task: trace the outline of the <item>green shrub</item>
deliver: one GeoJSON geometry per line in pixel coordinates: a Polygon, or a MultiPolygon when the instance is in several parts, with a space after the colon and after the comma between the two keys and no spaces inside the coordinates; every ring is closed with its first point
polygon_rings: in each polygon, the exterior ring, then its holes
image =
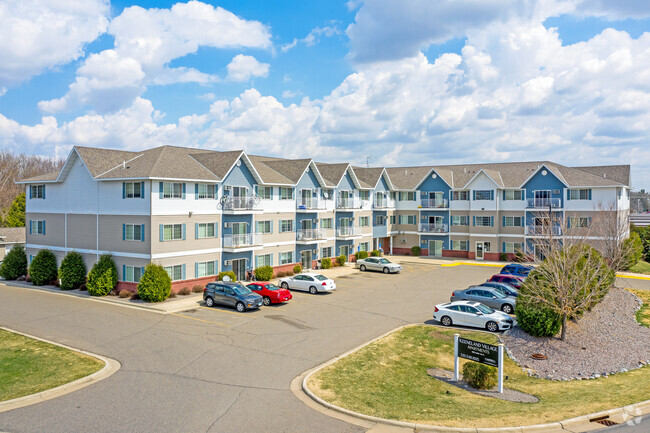
{"type": "Polygon", "coordinates": [[[62,261],[58,272],[58,276],[61,281],[60,285],[61,289],[66,290],[78,289],[83,284],[86,282],[86,267],[82,255],[75,251],[71,251],[66,255],[62,261]]]}
{"type": "Polygon", "coordinates": [[[344,255],[340,255],[336,260],[339,266],[344,266],[347,261],[347,257],[344,255]]]}
{"type": "Polygon", "coordinates": [[[624,240],[621,249],[624,253],[624,256],[621,265],[622,270],[628,270],[635,265],[642,259],[643,255],[643,242],[638,233],[632,232],[628,238],[624,240]]]}
{"type": "Polygon", "coordinates": [[[171,280],[168,273],[162,266],[150,263],[145,267],[145,271],[137,285],[139,298],[147,302],[162,302],[170,295],[171,289],[171,280]]]}
{"type": "Polygon", "coordinates": [[[261,281],[270,281],[273,276],[273,268],[270,266],[262,266],[255,269],[255,276],[256,280],[261,281]]]}
{"type": "Polygon", "coordinates": [[[421,250],[420,246],[415,246],[411,247],[411,252],[413,256],[420,256],[421,252],[421,250]]]}
{"type": "Polygon", "coordinates": [[[463,380],[475,389],[489,389],[497,385],[498,381],[497,373],[497,369],[486,365],[474,362],[466,362],[463,366],[462,370],[463,380]]]}
{"type": "Polygon", "coordinates": [[[359,251],[355,253],[355,259],[357,260],[364,259],[368,257],[368,252],[366,251],[359,251]]]}
{"type": "Polygon", "coordinates": [[[322,269],[328,269],[332,267],[332,265],[331,258],[323,258],[321,261],[321,265],[322,269]]]}
{"type": "Polygon", "coordinates": [[[518,326],[525,332],[534,337],[550,337],[554,336],[560,331],[562,324],[562,319],[560,315],[547,308],[529,303],[517,302],[515,312],[518,326]]]}
{"type": "Polygon", "coordinates": [[[8,252],[0,266],[0,277],[1,277],[7,280],[15,280],[18,278],[27,274],[27,259],[24,247],[23,245],[16,245],[8,252]]]}
{"type": "Polygon", "coordinates": [[[118,278],[116,266],[110,254],[103,254],[95,264],[88,275],[88,279],[86,284],[89,294],[93,296],[105,296],[116,287],[118,278]]]}
{"type": "Polygon", "coordinates": [[[298,274],[302,272],[302,265],[300,264],[296,264],[293,269],[293,273],[296,274],[298,274]]]}
{"type": "Polygon", "coordinates": [[[38,286],[42,285],[55,283],[58,275],[56,257],[53,252],[48,249],[41,249],[33,259],[29,267],[29,273],[33,284],[38,286]]]}
{"type": "Polygon", "coordinates": [[[226,275],[230,277],[231,281],[236,281],[236,276],[234,272],[232,271],[223,271],[218,274],[217,279],[218,281],[222,281],[224,276],[226,275]]]}
{"type": "Polygon", "coordinates": [[[502,253],[504,252],[500,253],[499,257],[500,261],[508,261],[508,258],[507,253],[502,253]]]}
{"type": "Polygon", "coordinates": [[[378,250],[372,250],[370,254],[371,256],[376,257],[380,256],[380,251],[378,250]]]}

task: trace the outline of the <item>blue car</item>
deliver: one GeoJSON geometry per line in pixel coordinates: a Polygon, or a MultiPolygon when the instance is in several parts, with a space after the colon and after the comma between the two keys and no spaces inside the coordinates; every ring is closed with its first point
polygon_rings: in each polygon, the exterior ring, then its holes
{"type": "Polygon", "coordinates": [[[521,276],[526,277],[534,267],[530,266],[514,263],[516,264],[507,264],[501,269],[500,274],[505,274],[521,276]]]}

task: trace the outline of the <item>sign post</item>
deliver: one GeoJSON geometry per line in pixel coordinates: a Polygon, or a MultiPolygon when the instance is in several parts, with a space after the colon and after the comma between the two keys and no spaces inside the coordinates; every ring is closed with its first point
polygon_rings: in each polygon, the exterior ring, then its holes
{"type": "Polygon", "coordinates": [[[498,392],[503,393],[503,353],[504,347],[502,343],[497,346],[477,341],[461,338],[458,334],[454,334],[454,380],[459,381],[459,358],[463,358],[490,366],[498,368],[498,392]]]}

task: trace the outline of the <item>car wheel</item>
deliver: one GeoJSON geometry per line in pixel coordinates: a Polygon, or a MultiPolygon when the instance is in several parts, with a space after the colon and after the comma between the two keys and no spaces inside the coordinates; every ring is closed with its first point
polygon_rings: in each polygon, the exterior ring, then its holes
{"type": "Polygon", "coordinates": [[[497,323],[493,321],[489,321],[486,325],[486,329],[491,332],[495,332],[499,330],[497,323]]]}
{"type": "Polygon", "coordinates": [[[360,269],[362,272],[366,271],[366,266],[364,265],[360,265],[360,269]]]}
{"type": "Polygon", "coordinates": [[[269,297],[265,296],[264,298],[263,296],[263,305],[267,306],[271,305],[271,299],[269,297]]]}
{"type": "Polygon", "coordinates": [[[239,312],[244,312],[245,310],[245,305],[241,302],[237,302],[236,306],[236,310],[239,312]]]}
{"type": "Polygon", "coordinates": [[[451,318],[447,316],[443,316],[440,321],[443,326],[448,326],[452,325],[452,320],[451,318]]]}
{"type": "Polygon", "coordinates": [[[205,303],[207,307],[213,307],[215,303],[212,297],[208,297],[205,299],[205,303]]]}
{"type": "Polygon", "coordinates": [[[501,309],[504,313],[508,314],[512,314],[513,312],[513,307],[509,304],[505,304],[503,305],[502,305],[501,309]]]}
{"type": "Polygon", "coordinates": [[[317,294],[318,292],[317,293],[317,288],[314,286],[310,286],[309,291],[310,294],[317,294]]]}
{"type": "Polygon", "coordinates": [[[388,274],[390,272],[389,268],[385,267],[383,269],[383,273],[388,274]]]}
{"type": "Polygon", "coordinates": [[[289,287],[287,283],[286,282],[282,282],[281,285],[282,288],[285,289],[289,289],[289,287]]]}

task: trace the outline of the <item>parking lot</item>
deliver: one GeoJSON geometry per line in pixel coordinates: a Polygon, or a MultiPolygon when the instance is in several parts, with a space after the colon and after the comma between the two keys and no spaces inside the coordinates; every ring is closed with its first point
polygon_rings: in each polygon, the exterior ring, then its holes
{"type": "MultiPolygon", "coordinates": [[[[406,323],[421,323],[431,319],[434,304],[448,301],[451,291],[484,281],[499,269],[489,267],[469,266],[444,267],[436,264],[403,262],[403,274],[362,273],[358,271],[336,279],[336,292],[313,295],[294,291],[291,302],[242,313],[227,308],[198,306],[190,310],[166,315],[17,287],[0,285],[0,321],[2,325],[117,359],[123,367],[110,378],[76,392],[42,403],[0,414],[0,431],[42,431],[53,432],[98,431],[130,431],[283,432],[294,431],[349,432],[365,430],[311,410],[289,391],[290,381],[303,372],[381,334],[406,323]]],[[[639,281],[640,286],[647,286],[648,281],[639,281]]]]}

